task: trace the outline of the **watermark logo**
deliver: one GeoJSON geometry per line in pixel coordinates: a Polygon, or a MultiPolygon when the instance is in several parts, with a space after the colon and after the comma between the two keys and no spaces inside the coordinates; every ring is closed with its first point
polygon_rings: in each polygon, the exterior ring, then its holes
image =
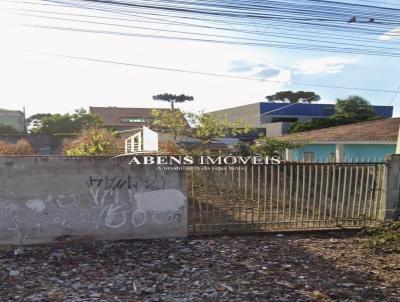
{"type": "Polygon", "coordinates": [[[211,156],[167,155],[133,155],[129,161],[129,165],[139,166],[154,165],[159,169],[166,170],[190,170],[194,169],[201,170],[219,170],[224,169],[235,170],[242,169],[248,165],[254,165],[258,166],[263,165],[278,165],[281,163],[281,159],[277,156],[235,156],[231,155],[211,156]]]}

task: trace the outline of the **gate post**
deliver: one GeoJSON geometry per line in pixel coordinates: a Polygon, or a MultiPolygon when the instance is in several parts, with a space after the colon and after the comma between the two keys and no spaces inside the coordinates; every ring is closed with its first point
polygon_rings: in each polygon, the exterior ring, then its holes
{"type": "Polygon", "coordinates": [[[386,157],[387,165],[386,173],[385,173],[383,181],[383,186],[382,205],[380,218],[384,220],[394,220],[399,217],[400,203],[399,196],[400,198],[400,154],[391,154],[386,157]]]}

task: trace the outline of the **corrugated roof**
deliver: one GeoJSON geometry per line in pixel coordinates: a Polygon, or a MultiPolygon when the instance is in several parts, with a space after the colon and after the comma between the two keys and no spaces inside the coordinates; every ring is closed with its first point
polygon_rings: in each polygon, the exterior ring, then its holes
{"type": "Polygon", "coordinates": [[[383,142],[390,142],[397,141],[400,124],[400,118],[392,118],[388,119],[384,119],[364,122],[346,125],[327,128],[309,131],[290,134],[279,137],[279,139],[287,141],[300,142],[335,141],[360,141],[383,142]]]}

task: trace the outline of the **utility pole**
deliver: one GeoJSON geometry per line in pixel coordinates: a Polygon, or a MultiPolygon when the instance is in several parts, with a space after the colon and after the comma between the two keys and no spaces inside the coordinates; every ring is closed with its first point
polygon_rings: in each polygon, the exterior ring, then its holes
{"type": "Polygon", "coordinates": [[[23,111],[24,125],[24,131],[26,135],[27,133],[27,128],[26,119],[26,115],[25,106],[23,106],[23,111]]]}

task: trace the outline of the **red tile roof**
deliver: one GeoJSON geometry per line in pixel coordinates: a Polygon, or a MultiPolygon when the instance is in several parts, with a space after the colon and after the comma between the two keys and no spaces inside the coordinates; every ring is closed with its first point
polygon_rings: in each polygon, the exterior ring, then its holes
{"type": "Polygon", "coordinates": [[[392,142],[397,141],[400,124],[400,118],[391,118],[389,119],[384,119],[364,122],[315,130],[289,134],[278,138],[281,140],[299,142],[334,141],[360,141],[383,142],[392,142]]]}

